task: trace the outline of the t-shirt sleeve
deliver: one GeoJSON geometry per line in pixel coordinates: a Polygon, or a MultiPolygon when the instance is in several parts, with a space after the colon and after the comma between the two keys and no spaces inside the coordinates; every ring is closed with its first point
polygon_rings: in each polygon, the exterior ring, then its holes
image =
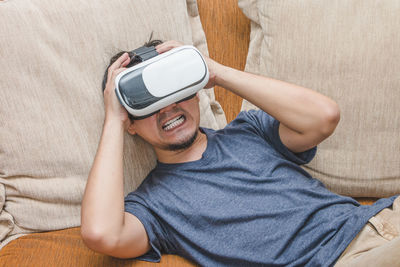
{"type": "Polygon", "coordinates": [[[280,122],[265,112],[261,110],[252,110],[245,112],[241,112],[238,116],[238,120],[244,120],[255,130],[257,134],[261,136],[277,151],[281,154],[287,159],[296,163],[300,165],[309,163],[314,157],[316,153],[317,148],[316,146],[306,151],[298,153],[295,153],[288,149],[282,142],[279,135],[279,128],[280,122]]]}
{"type": "Polygon", "coordinates": [[[137,217],[143,225],[147,233],[151,248],[148,252],[134,259],[146,261],[155,262],[160,262],[161,258],[161,252],[167,252],[168,245],[168,241],[166,231],[159,222],[155,215],[151,210],[147,208],[144,202],[140,197],[135,194],[135,192],[132,192],[125,197],[125,211],[130,213],[137,217]]]}

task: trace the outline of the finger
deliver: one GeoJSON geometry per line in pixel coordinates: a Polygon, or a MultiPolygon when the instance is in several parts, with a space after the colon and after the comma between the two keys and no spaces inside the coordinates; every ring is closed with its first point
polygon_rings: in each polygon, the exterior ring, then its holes
{"type": "Polygon", "coordinates": [[[114,90],[115,86],[114,85],[116,76],[120,73],[127,69],[125,68],[118,68],[120,69],[116,69],[109,73],[110,77],[107,81],[107,85],[106,86],[105,91],[114,90]]]}
{"type": "Polygon", "coordinates": [[[170,45],[172,41],[167,41],[165,42],[160,44],[155,47],[157,51],[159,50],[163,50],[168,46],[170,45]]]}
{"type": "Polygon", "coordinates": [[[113,70],[118,68],[121,67],[122,63],[128,59],[129,59],[129,56],[127,52],[124,53],[109,67],[113,70]]]}
{"type": "Polygon", "coordinates": [[[170,50],[171,49],[177,47],[184,45],[183,44],[179,42],[174,40],[170,40],[155,47],[158,53],[163,53],[170,50]]]}
{"type": "Polygon", "coordinates": [[[168,46],[171,42],[174,42],[174,40],[170,40],[166,41],[156,46],[156,48],[168,46]]]}
{"type": "Polygon", "coordinates": [[[175,40],[171,40],[167,42],[166,45],[170,47],[177,47],[183,45],[183,44],[175,40]]]}
{"type": "Polygon", "coordinates": [[[112,72],[112,79],[115,80],[116,76],[120,73],[127,69],[127,68],[122,67],[122,68],[117,69],[112,72]]]}
{"type": "Polygon", "coordinates": [[[129,60],[129,56],[128,53],[125,52],[108,68],[108,80],[110,80],[112,72],[117,69],[121,67],[123,62],[124,63],[127,60],[129,60]]]}
{"type": "Polygon", "coordinates": [[[124,62],[122,62],[121,66],[124,67],[126,67],[129,63],[131,59],[129,56],[128,56],[124,62]]]}
{"type": "Polygon", "coordinates": [[[166,52],[172,49],[172,48],[179,47],[176,45],[169,44],[159,47],[156,48],[156,51],[161,54],[162,53],[166,52]]]}

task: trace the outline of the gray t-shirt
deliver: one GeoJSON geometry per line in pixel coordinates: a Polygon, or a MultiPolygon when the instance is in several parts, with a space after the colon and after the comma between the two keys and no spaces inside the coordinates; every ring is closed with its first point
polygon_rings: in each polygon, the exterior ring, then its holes
{"type": "Polygon", "coordinates": [[[177,254],[203,266],[331,266],[370,218],[378,212],[392,204],[394,197],[380,200],[371,206],[361,205],[352,198],[337,195],[327,190],[322,183],[312,177],[299,166],[311,161],[316,152],[316,147],[303,153],[293,153],[284,146],[279,137],[279,122],[264,112],[260,111],[241,112],[237,118],[221,130],[201,129],[207,136],[208,142],[207,147],[200,160],[177,164],[166,164],[158,162],[156,167],[136,190],[128,195],[125,200],[125,210],[136,216],[143,224],[146,230],[152,247],[150,251],[137,259],[159,262],[162,253],[177,254]]]}

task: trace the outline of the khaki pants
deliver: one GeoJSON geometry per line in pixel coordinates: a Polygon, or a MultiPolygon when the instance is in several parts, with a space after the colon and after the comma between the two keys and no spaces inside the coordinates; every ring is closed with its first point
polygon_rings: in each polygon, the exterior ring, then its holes
{"type": "Polygon", "coordinates": [[[350,244],[342,254],[335,265],[335,267],[353,266],[368,267],[366,266],[383,267],[391,267],[400,266],[400,197],[397,197],[394,202],[392,207],[384,209],[375,216],[371,218],[367,224],[350,244]]]}

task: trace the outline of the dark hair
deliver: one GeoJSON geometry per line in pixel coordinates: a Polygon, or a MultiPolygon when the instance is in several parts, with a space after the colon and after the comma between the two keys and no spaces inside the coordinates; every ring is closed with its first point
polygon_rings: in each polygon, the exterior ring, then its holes
{"type": "MultiPolygon", "coordinates": [[[[125,67],[131,67],[141,62],[141,59],[131,51],[121,51],[111,57],[110,61],[108,65],[105,70],[104,77],[103,75],[102,87],[103,93],[104,91],[106,86],[108,75],[108,69],[120,56],[126,52],[127,52],[131,60],[129,64],[125,67]]],[[[160,40],[151,40],[152,36],[151,34],[149,41],[144,44],[144,46],[148,47],[152,46],[156,46],[164,42],[160,40]]],[[[128,113],[128,115],[131,121],[133,120],[133,116],[132,115],[128,113]]]]}

